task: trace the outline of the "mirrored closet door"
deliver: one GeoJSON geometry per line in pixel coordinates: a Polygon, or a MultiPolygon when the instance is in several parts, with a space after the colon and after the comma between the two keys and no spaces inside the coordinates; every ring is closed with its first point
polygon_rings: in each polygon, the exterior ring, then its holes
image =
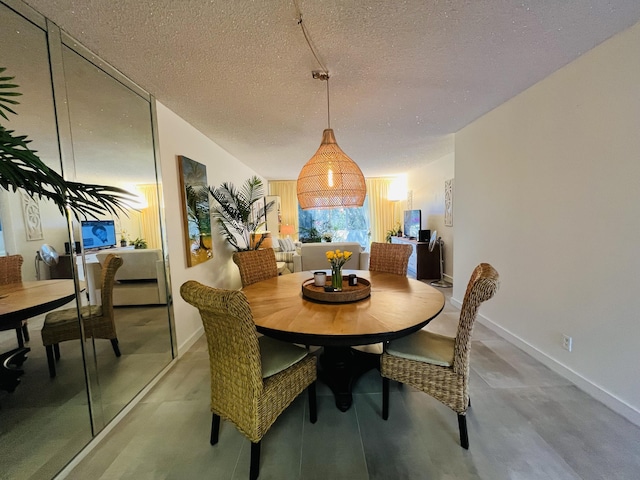
{"type": "MultiPolygon", "coordinates": [[[[0,390],[0,447],[3,459],[0,477],[16,479],[51,479],[173,359],[170,306],[161,204],[161,182],[156,160],[152,98],[21,2],[6,0],[0,2],[0,67],[7,68],[0,76],[11,76],[21,94],[8,120],[0,117],[0,125],[32,140],[29,145],[47,165],[69,180],[90,184],[115,185],[134,194],[127,215],[67,219],[53,203],[0,189],[0,255],[23,255],[22,278],[24,282],[63,279],[76,286],[76,299],[60,308],[76,311],[89,305],[97,313],[102,303],[102,268],[109,252],[123,258],[113,288],[113,317],[119,357],[111,339],[89,336],[59,343],[60,358],[55,363],[55,377],[51,376],[41,332],[47,313],[28,319],[29,349],[19,384],[13,392],[0,390]],[[58,264],[48,265],[36,254],[45,243],[58,252],[58,264]],[[105,226],[109,233],[101,241],[91,237],[96,225],[105,226]]],[[[0,331],[0,353],[16,348],[17,340],[15,330],[0,331]]]]}

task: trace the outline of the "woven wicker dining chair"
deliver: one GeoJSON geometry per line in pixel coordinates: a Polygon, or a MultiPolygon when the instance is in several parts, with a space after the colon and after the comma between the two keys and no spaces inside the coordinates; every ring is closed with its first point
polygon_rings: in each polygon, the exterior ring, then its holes
{"type": "Polygon", "coordinates": [[[271,248],[264,248],[266,249],[237,252],[233,253],[233,261],[238,266],[241,278],[242,286],[245,287],[254,283],[274,277],[278,276],[277,264],[274,250],[271,248]]]}
{"type": "Polygon", "coordinates": [[[408,244],[397,244],[373,242],[371,244],[369,270],[406,276],[407,272],[409,259],[413,251],[413,247],[408,244]]]}
{"type": "MultiPolygon", "coordinates": [[[[98,338],[110,340],[116,357],[121,357],[114,319],[113,302],[113,288],[117,271],[123,263],[122,257],[110,253],[103,261],[101,279],[101,306],[91,305],[82,306],[80,310],[82,318],[85,338],[98,338]]],[[[47,314],[41,331],[42,341],[46,351],[50,377],[54,378],[56,374],[55,361],[60,359],[59,343],[62,342],[81,338],[81,327],[78,318],[78,309],[72,308],[54,311],[47,314]]]]}
{"type": "Polygon", "coordinates": [[[494,296],[499,287],[499,276],[497,271],[488,263],[482,263],[474,269],[467,287],[461,310],[456,338],[448,337],[422,330],[408,336],[389,342],[381,358],[381,372],[383,379],[383,419],[387,420],[389,411],[389,379],[394,380],[418,389],[430,395],[457,413],[461,446],[468,450],[469,444],[466,422],[466,414],[470,404],[468,389],[469,373],[469,358],[472,330],[480,305],[494,296]]]}
{"type": "Polygon", "coordinates": [[[315,423],[317,418],[315,381],[316,377],[316,358],[303,348],[264,336],[258,337],[248,301],[242,290],[226,290],[209,287],[192,280],[182,284],[180,291],[182,299],[199,309],[208,345],[211,386],[211,400],[212,422],[210,440],[211,445],[217,444],[221,417],[233,423],[238,430],[251,441],[251,456],[250,479],[255,479],[259,476],[260,448],[261,440],[276,419],[296,397],[306,389],[308,390],[310,417],[311,423],[315,423]]]}
{"type": "MultiPolygon", "coordinates": [[[[23,263],[23,259],[22,255],[16,254],[17,255],[0,256],[0,285],[22,282],[21,268],[23,263]]],[[[12,330],[15,329],[19,348],[24,347],[24,342],[30,340],[27,323],[27,319],[13,323],[6,323],[0,327],[0,331],[12,330]]]]}

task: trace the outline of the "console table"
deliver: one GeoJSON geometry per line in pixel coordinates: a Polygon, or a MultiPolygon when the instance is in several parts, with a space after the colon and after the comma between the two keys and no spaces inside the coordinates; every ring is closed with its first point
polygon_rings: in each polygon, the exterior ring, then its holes
{"type": "Polygon", "coordinates": [[[408,265],[408,275],[414,277],[419,280],[422,279],[440,279],[440,245],[436,244],[431,252],[429,250],[429,242],[421,242],[402,237],[391,237],[392,243],[407,244],[411,245],[413,249],[408,265]]]}

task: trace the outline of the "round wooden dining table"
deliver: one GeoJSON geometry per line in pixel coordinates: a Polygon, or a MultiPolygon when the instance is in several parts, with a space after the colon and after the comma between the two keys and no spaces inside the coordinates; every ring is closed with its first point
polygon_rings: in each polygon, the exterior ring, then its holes
{"type": "Polygon", "coordinates": [[[347,411],[352,402],[352,387],[357,378],[369,369],[379,366],[379,356],[360,352],[349,347],[384,342],[410,334],[422,328],[440,313],[444,306],[444,297],[440,291],[422,282],[403,276],[378,272],[345,269],[344,274],[353,273],[371,283],[371,296],[358,301],[347,303],[334,303],[311,300],[302,295],[302,284],[313,277],[313,272],[306,271],[275,277],[244,287],[243,291],[249,302],[257,330],[266,335],[288,342],[324,347],[320,359],[319,378],[333,390],[337,407],[342,411],[347,411]]]}
{"type": "MultiPolygon", "coordinates": [[[[3,329],[20,327],[22,321],[62,306],[74,299],[76,295],[74,280],[57,279],[55,280],[29,281],[0,285],[0,325],[3,329]]],[[[19,346],[18,348],[0,354],[0,389],[13,392],[19,383],[19,377],[24,373],[21,367],[26,359],[26,354],[31,350],[27,347],[19,346]]]]}

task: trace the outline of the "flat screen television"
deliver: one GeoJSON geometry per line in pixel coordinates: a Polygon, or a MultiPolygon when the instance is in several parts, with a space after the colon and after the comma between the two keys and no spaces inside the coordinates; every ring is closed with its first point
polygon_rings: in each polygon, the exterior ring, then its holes
{"type": "Polygon", "coordinates": [[[409,237],[418,238],[418,234],[421,227],[421,210],[404,210],[404,228],[403,233],[405,237],[409,237]]]}
{"type": "Polygon", "coordinates": [[[83,241],[83,245],[85,249],[101,249],[114,247],[117,244],[115,226],[113,220],[88,220],[86,221],[81,221],[81,233],[83,241]]]}

